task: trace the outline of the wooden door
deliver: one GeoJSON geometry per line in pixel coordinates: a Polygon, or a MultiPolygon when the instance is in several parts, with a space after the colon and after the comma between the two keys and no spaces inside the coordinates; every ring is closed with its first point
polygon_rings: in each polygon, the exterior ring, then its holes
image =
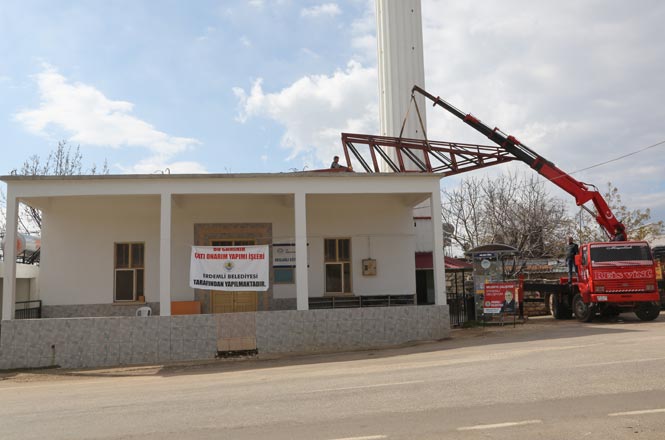
{"type": "MultiPolygon", "coordinates": [[[[211,291],[211,303],[212,313],[223,313],[246,312],[257,311],[258,307],[258,297],[257,292],[239,291],[211,291]]],[[[222,240],[211,240],[210,246],[246,246],[255,244],[254,240],[240,239],[236,240],[232,239],[226,239],[222,240]]]]}
{"type": "Polygon", "coordinates": [[[218,291],[211,291],[211,297],[212,313],[230,313],[234,312],[234,292],[218,291]]]}
{"type": "Polygon", "coordinates": [[[249,312],[257,310],[258,302],[257,292],[247,292],[243,291],[241,292],[233,292],[234,296],[234,312],[249,312]]]}

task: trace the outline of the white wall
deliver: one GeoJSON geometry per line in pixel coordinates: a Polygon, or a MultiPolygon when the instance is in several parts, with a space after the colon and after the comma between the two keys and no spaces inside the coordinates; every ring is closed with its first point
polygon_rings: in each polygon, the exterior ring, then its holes
{"type": "MultiPolygon", "coordinates": [[[[389,195],[307,195],[307,219],[309,275],[309,296],[324,296],[323,238],[352,238],[352,285],[354,294],[393,294],[415,293],[415,239],[410,208],[401,196],[389,195]],[[362,277],[361,260],[370,257],[377,260],[378,276],[362,277]]],[[[177,196],[173,206],[172,253],[172,296],[174,300],[192,300],[195,292],[189,286],[189,261],[193,237],[194,223],[272,223],[273,243],[294,243],[294,218],[293,197],[281,195],[254,196],[250,195],[212,196],[177,196]]],[[[273,285],[273,298],[296,298],[295,284],[273,285]]]]}
{"type": "Polygon", "coordinates": [[[432,220],[429,218],[414,218],[415,229],[416,237],[416,252],[433,252],[433,239],[432,220]]]}
{"type": "MultiPolygon", "coordinates": [[[[106,304],[113,303],[114,242],[144,242],[146,247],[145,270],[145,301],[159,301],[159,254],[160,200],[158,196],[53,197],[44,207],[40,282],[43,305],[106,304]]],[[[309,296],[322,296],[324,292],[323,238],[351,238],[352,268],[352,290],[355,295],[415,293],[415,234],[409,197],[397,195],[368,195],[308,195],[307,200],[307,225],[309,240],[309,296]],[[362,276],[361,261],[366,258],[377,259],[378,276],[362,276]]],[[[191,247],[194,243],[194,223],[272,223],[272,242],[283,243],[294,242],[294,218],[293,197],[289,195],[178,195],[173,197],[172,214],[172,300],[192,300],[195,292],[189,286],[189,271],[191,247]]],[[[295,298],[295,285],[274,285],[273,294],[274,298],[295,298]]]]}
{"type": "MultiPolygon", "coordinates": [[[[194,300],[194,289],[189,287],[189,274],[191,247],[194,243],[194,223],[272,223],[272,239],[274,243],[294,243],[294,218],[293,197],[288,195],[217,195],[205,196],[198,195],[194,196],[176,196],[172,211],[173,220],[172,229],[172,300],[194,300]]],[[[295,298],[295,284],[291,285],[274,285],[272,295],[276,298],[295,298]]]]}
{"type": "Polygon", "coordinates": [[[148,302],[159,301],[159,252],[160,200],[158,196],[110,196],[53,198],[43,206],[43,217],[40,283],[40,297],[45,305],[104,304],[112,303],[114,296],[114,242],[145,242],[145,295],[148,302]]]}
{"type": "MultiPolygon", "coordinates": [[[[36,279],[39,274],[39,266],[35,265],[24,264],[18,263],[16,266],[16,276],[17,280],[25,278],[26,279],[36,279]]],[[[0,279],[4,278],[4,267],[5,263],[4,261],[0,261],[0,279]]]]}
{"type": "MultiPolygon", "coordinates": [[[[15,302],[39,299],[38,283],[39,267],[38,265],[17,264],[16,269],[16,295],[15,302]]],[[[0,313],[2,310],[3,287],[4,269],[5,261],[0,261],[0,313]]]]}
{"type": "MultiPolygon", "coordinates": [[[[16,301],[26,301],[28,300],[39,299],[38,295],[39,293],[38,288],[39,266],[35,265],[21,264],[16,264],[16,301]]],[[[2,294],[3,289],[2,280],[4,277],[4,261],[0,261],[0,294],[2,294]]]]}
{"type": "Polygon", "coordinates": [[[309,297],[324,296],[324,253],[323,244],[325,238],[351,238],[352,274],[352,290],[355,295],[388,294],[415,294],[415,239],[411,206],[405,203],[400,196],[390,195],[308,195],[307,200],[307,230],[309,238],[309,297]],[[377,276],[362,276],[362,261],[366,258],[377,259],[377,276]]]}

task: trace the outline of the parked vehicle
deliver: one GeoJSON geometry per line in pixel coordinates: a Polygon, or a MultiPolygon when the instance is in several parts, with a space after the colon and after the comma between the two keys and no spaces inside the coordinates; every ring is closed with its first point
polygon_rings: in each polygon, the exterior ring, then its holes
{"type": "Polygon", "coordinates": [[[439,97],[434,96],[418,86],[414,86],[412,92],[421,94],[490,139],[515,158],[525,163],[541,175],[574,197],[577,204],[593,215],[596,220],[612,241],[588,243],[579,246],[579,253],[574,257],[578,275],[570,284],[568,278],[562,278],[559,284],[541,287],[550,291],[550,307],[552,315],[558,319],[570,318],[572,313],[579,321],[589,322],[598,314],[611,315],[629,311],[634,312],[640,320],[649,321],[656,319],[660,312],[660,298],[656,278],[657,264],[647,243],[640,241],[628,241],[624,226],[616,217],[596,187],[579,181],[563,171],[512,136],[485,124],[473,115],[464,113],[439,97]],[[591,201],[595,210],[584,205],[591,201]]]}
{"type": "Polygon", "coordinates": [[[658,286],[660,292],[661,304],[661,310],[665,310],[665,246],[656,246],[652,248],[653,255],[656,262],[656,275],[658,286]]]}

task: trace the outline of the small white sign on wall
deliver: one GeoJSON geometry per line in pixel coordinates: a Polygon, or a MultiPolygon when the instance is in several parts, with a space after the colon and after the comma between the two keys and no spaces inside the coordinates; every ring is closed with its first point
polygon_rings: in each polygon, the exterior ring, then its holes
{"type": "Polygon", "coordinates": [[[296,249],[295,244],[289,243],[285,244],[273,244],[273,267],[295,267],[296,263],[296,249]]]}

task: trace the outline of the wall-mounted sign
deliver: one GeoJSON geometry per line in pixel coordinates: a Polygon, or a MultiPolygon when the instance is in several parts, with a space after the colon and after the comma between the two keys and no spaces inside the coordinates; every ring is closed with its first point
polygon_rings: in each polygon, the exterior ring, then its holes
{"type": "Polygon", "coordinates": [[[377,274],[377,263],[375,259],[363,259],[362,262],[362,274],[365,276],[376,276],[377,274]]]}
{"type": "Polygon", "coordinates": [[[296,251],[295,244],[273,244],[273,267],[295,267],[296,263],[296,251]]]}
{"type": "Polygon", "coordinates": [[[269,245],[258,245],[256,246],[218,247],[208,246],[192,246],[190,269],[190,287],[200,289],[230,291],[266,291],[269,287],[269,245]]]}

